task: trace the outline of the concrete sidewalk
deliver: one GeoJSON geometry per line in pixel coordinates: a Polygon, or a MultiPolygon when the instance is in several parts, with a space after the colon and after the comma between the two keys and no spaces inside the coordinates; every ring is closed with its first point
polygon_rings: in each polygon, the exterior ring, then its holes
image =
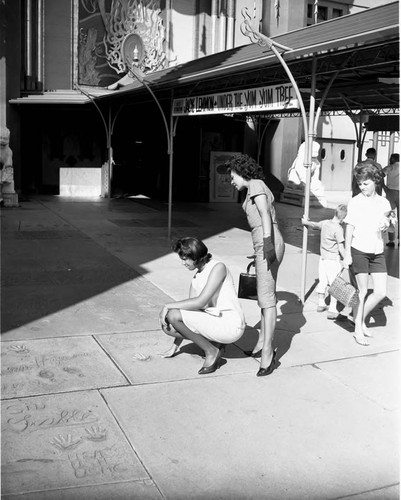
{"type": "MultiPolygon", "coordinates": [[[[186,297],[191,277],[170,250],[167,235],[167,205],[151,201],[127,199],[101,200],[38,196],[2,213],[2,498],[45,499],[267,499],[399,499],[399,248],[385,250],[389,268],[388,295],[369,321],[373,337],[368,348],[354,343],[350,322],[327,320],[324,313],[316,313],[316,284],[320,233],[310,231],[305,304],[299,302],[302,255],[301,207],[277,203],[277,211],[287,248],[278,281],[278,320],[275,345],[278,349],[279,367],[270,377],[256,378],[258,362],[242,352],[253,347],[261,315],[254,301],[242,300],[248,326],[243,339],[225,349],[226,362],[216,373],[201,377],[196,373],[203,362],[196,347],[188,342],[174,359],[165,359],[157,355],[171,344],[158,327],[158,313],[164,302],[186,297]]],[[[247,264],[246,256],[252,254],[251,237],[240,204],[175,204],[173,208],[173,237],[193,235],[203,238],[213,255],[228,264],[236,280],[247,264]]],[[[333,216],[330,209],[310,209],[311,220],[333,216]]]]}

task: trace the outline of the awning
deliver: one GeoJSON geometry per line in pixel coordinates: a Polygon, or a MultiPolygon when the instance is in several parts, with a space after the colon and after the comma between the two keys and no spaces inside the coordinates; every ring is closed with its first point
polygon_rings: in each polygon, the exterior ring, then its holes
{"type": "MultiPolygon", "coordinates": [[[[399,1],[391,3],[289,32],[272,38],[275,42],[290,48],[283,56],[300,88],[305,88],[305,106],[309,105],[307,92],[310,88],[312,59],[317,59],[316,76],[317,91],[323,90],[334,73],[338,74],[325,101],[324,112],[340,112],[348,107],[352,109],[393,110],[399,108],[399,1]]],[[[171,99],[171,89],[176,97],[263,86],[275,85],[289,80],[270,48],[249,44],[208,56],[146,75],[146,81],[160,100],[171,99]]],[[[139,101],[148,96],[148,92],[139,81],[135,80],[129,84],[116,90],[94,87],[82,87],[97,102],[139,101]]],[[[10,100],[12,104],[86,104],[91,100],[77,89],[50,91],[10,100]]]]}
{"type": "MultiPolygon", "coordinates": [[[[60,90],[48,91],[39,94],[37,93],[18,98],[12,99],[9,102],[13,104],[39,104],[62,105],[80,105],[90,103],[91,99],[86,95],[77,89],[75,90],[66,90],[58,89],[60,90]]],[[[82,86],[82,89],[93,98],[95,98],[112,93],[113,91],[103,88],[82,86]]]]}
{"type": "MultiPolygon", "coordinates": [[[[305,104],[308,104],[308,92],[310,88],[312,59],[316,59],[316,81],[317,91],[323,91],[334,73],[338,73],[323,107],[326,112],[342,111],[348,106],[352,109],[392,110],[399,108],[399,2],[389,4],[303,28],[271,38],[276,42],[290,48],[283,56],[300,88],[305,88],[305,104]]],[[[146,81],[160,99],[170,99],[172,88],[176,97],[203,94],[260,86],[275,85],[289,80],[270,48],[250,44],[146,75],[146,81]]],[[[96,102],[119,101],[129,98],[131,102],[148,92],[137,80],[113,92],[98,97],[96,102]]]]}

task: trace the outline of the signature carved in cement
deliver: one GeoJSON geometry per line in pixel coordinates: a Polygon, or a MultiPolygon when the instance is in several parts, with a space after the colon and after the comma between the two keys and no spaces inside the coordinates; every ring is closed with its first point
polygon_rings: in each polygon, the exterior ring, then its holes
{"type": "Polygon", "coordinates": [[[14,404],[9,406],[3,416],[3,421],[12,428],[11,430],[18,433],[27,431],[32,432],[48,428],[67,426],[75,426],[85,424],[93,424],[98,421],[98,417],[89,409],[64,409],[54,412],[48,411],[44,414],[45,407],[42,408],[38,407],[36,408],[32,405],[18,405],[14,404]]]}
{"type": "Polygon", "coordinates": [[[117,458],[113,452],[113,446],[89,452],[76,453],[68,456],[76,478],[84,478],[89,476],[110,475],[115,476],[113,475],[127,471],[127,467],[122,463],[117,461],[117,458]]]}

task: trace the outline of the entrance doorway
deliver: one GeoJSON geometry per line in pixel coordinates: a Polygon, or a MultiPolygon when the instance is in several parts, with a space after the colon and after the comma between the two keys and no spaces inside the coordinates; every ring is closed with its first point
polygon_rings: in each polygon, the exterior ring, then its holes
{"type": "Polygon", "coordinates": [[[354,165],[354,149],[355,141],[346,140],[327,139],[323,138],[318,140],[321,145],[320,153],[321,171],[321,180],[326,191],[346,191],[351,190],[352,176],[352,172],[354,165]]]}

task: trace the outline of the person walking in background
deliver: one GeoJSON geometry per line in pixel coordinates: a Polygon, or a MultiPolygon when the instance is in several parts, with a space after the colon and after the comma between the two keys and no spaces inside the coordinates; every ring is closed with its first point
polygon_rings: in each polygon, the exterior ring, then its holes
{"type": "Polygon", "coordinates": [[[379,169],[382,170],[382,168],[381,164],[376,161],[377,156],[377,152],[375,148],[372,147],[367,149],[365,154],[366,158],[364,161],[364,163],[369,163],[375,166],[379,169]]]}
{"type": "MultiPolygon", "coordinates": [[[[389,165],[384,168],[383,171],[386,177],[386,182],[384,189],[386,196],[390,203],[392,209],[397,211],[396,215],[397,223],[396,221],[398,244],[399,247],[399,199],[400,201],[399,192],[399,153],[394,153],[390,156],[389,165]]],[[[389,229],[387,246],[394,248],[396,236],[394,227],[389,229]]]]}
{"type": "Polygon", "coordinates": [[[178,239],[172,246],[173,251],[178,254],[183,264],[188,270],[196,272],[192,280],[188,299],[165,304],[160,313],[159,318],[162,330],[168,335],[175,338],[173,345],[162,357],[173,357],[178,351],[183,339],[191,340],[205,352],[205,361],[203,367],[197,372],[202,375],[212,373],[218,369],[221,361],[221,344],[228,344],[236,341],[242,336],[245,329],[245,320],[231,274],[225,264],[214,259],[203,242],[197,238],[191,237],[178,239]]]}
{"type": "Polygon", "coordinates": [[[274,370],[276,353],[272,345],[277,317],[276,281],[279,267],[284,255],[285,245],[277,223],[273,194],[263,181],[264,177],[263,170],[252,158],[245,154],[236,154],[225,164],[231,177],[231,183],[238,191],[247,190],[246,198],[242,206],[247,217],[248,223],[252,231],[252,238],[255,255],[255,265],[257,280],[257,290],[258,304],[261,309],[261,327],[258,340],[253,350],[246,353],[254,357],[261,357],[260,368],[256,376],[267,376],[274,370]]]}
{"type": "MultiPolygon", "coordinates": [[[[304,218],[301,219],[303,225],[321,231],[320,242],[319,281],[317,288],[318,298],[318,304],[317,311],[320,312],[326,311],[327,307],[325,301],[327,287],[330,286],[342,268],[339,260],[344,258],[345,251],[344,242],[344,232],[342,224],[344,219],[347,214],[347,206],[340,203],[335,210],[335,214],[333,218],[324,220],[318,222],[314,222],[304,218]]],[[[338,317],[337,306],[337,300],[331,296],[327,316],[328,319],[335,319],[338,317]]]]}
{"type": "Polygon", "coordinates": [[[345,256],[343,262],[344,267],[349,267],[356,278],[359,299],[354,318],[355,322],[354,338],[357,343],[365,346],[370,345],[366,338],[371,336],[366,327],[365,321],[370,313],[386,295],[387,279],[387,269],[384,254],[384,246],[382,233],[388,229],[389,225],[388,213],[392,210],[389,201],[376,193],[376,186],[382,182],[383,172],[378,170],[374,165],[366,163],[357,165],[354,171],[355,181],[362,192],[349,200],[348,211],[344,220],[346,224],[345,237],[345,256]],[[373,292],[367,296],[369,279],[370,274],[373,285],[373,292]]]}

